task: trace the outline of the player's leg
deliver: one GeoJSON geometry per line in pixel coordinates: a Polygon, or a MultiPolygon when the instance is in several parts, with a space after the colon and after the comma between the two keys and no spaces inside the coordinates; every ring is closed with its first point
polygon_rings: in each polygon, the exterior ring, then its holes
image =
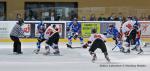
{"type": "Polygon", "coordinates": [[[96,53],[94,51],[98,48],[94,45],[92,45],[89,50],[89,52],[92,57],[92,62],[96,61],[97,59],[96,53]]]}
{"type": "Polygon", "coordinates": [[[58,44],[53,44],[53,49],[56,50],[52,53],[54,54],[58,54],[59,56],[60,52],[59,49],[58,44]]]}
{"type": "Polygon", "coordinates": [[[68,48],[72,48],[72,40],[73,36],[69,36],[68,38],[68,42],[67,46],[68,48]]]}
{"type": "MultiPolygon", "coordinates": [[[[46,42],[46,48],[45,46],[46,51],[45,55],[48,55],[50,52],[50,48],[48,47],[53,47],[53,44],[58,44],[59,38],[59,33],[55,33],[55,34],[48,38],[48,40],[46,42]]],[[[58,45],[54,45],[55,49],[59,50],[58,49],[58,45]]]]}
{"type": "Polygon", "coordinates": [[[55,33],[54,35],[55,39],[54,37],[53,47],[54,51],[55,50],[54,54],[60,54],[59,47],[58,48],[59,38],[60,38],[59,33],[55,33]]]}
{"type": "Polygon", "coordinates": [[[89,52],[92,57],[92,62],[94,62],[97,58],[95,51],[99,46],[99,43],[97,42],[97,38],[95,41],[93,41],[92,45],[90,47],[89,52]]]}
{"type": "Polygon", "coordinates": [[[45,45],[45,51],[47,51],[43,54],[46,55],[50,54],[50,48],[48,44],[46,42],[45,45]]]}
{"type": "Polygon", "coordinates": [[[130,50],[134,50],[139,51],[136,49],[140,46],[140,42],[138,38],[134,41],[136,42],[135,47],[134,47],[130,50]]]}
{"type": "Polygon", "coordinates": [[[124,52],[123,43],[123,41],[118,41],[117,46],[119,47],[120,51],[120,52],[124,52]]]}
{"type": "Polygon", "coordinates": [[[47,39],[45,43],[45,48],[46,52],[43,54],[46,55],[50,54],[50,48],[53,44],[53,39],[51,37],[47,39]]]}
{"type": "Polygon", "coordinates": [[[138,54],[141,54],[143,51],[141,45],[140,39],[136,39],[136,49],[138,52],[138,54]]]}
{"type": "Polygon", "coordinates": [[[78,38],[80,39],[80,43],[83,44],[83,39],[80,35],[78,38]]]}
{"type": "Polygon", "coordinates": [[[113,51],[117,46],[118,42],[117,37],[113,37],[113,39],[115,42],[115,47],[112,48],[113,51]]]}
{"type": "Polygon", "coordinates": [[[126,47],[127,45],[127,51],[124,53],[130,53],[130,47],[131,41],[130,43],[131,39],[130,41],[129,37],[127,37],[126,42],[127,42],[126,47]]]}
{"type": "Polygon", "coordinates": [[[40,50],[41,46],[41,44],[44,40],[45,42],[45,39],[42,39],[38,38],[37,47],[37,49],[33,51],[37,54],[38,54],[40,50]]]}
{"type": "Polygon", "coordinates": [[[100,48],[104,54],[105,57],[108,62],[110,62],[110,59],[108,55],[107,49],[105,44],[106,43],[102,41],[104,40],[99,39],[97,40],[98,44],[98,48],[100,48]]]}

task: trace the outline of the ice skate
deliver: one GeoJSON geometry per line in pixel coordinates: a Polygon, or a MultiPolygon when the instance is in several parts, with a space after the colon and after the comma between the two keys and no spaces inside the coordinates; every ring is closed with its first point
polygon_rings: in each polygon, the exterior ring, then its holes
{"type": "Polygon", "coordinates": [[[110,62],[110,60],[107,52],[104,52],[104,55],[107,61],[110,62]]]}
{"type": "Polygon", "coordinates": [[[23,54],[23,52],[19,52],[18,54],[23,54]]]}
{"type": "Polygon", "coordinates": [[[58,51],[53,52],[54,55],[60,55],[60,52],[58,51]]]}
{"type": "Polygon", "coordinates": [[[96,54],[93,54],[92,62],[94,63],[97,59],[97,58],[96,54]]]}
{"type": "Polygon", "coordinates": [[[39,48],[33,51],[35,54],[39,54],[40,49],[39,48]]]}
{"type": "Polygon", "coordinates": [[[138,51],[136,47],[135,47],[130,50],[137,51],[138,51]]]}
{"type": "Polygon", "coordinates": [[[125,53],[124,49],[125,50],[122,46],[122,48],[120,48],[120,52],[121,52],[125,53]]]}
{"type": "Polygon", "coordinates": [[[129,48],[125,53],[130,53],[130,52],[129,48]]]}
{"type": "Polygon", "coordinates": [[[47,52],[42,54],[46,55],[49,55],[51,53],[49,52],[47,52]]]}
{"type": "Polygon", "coordinates": [[[110,62],[110,60],[107,54],[105,57],[108,62],[110,62]]]}
{"type": "Polygon", "coordinates": [[[140,51],[136,54],[140,54],[144,52],[143,51],[141,48],[140,51]]]}
{"type": "Polygon", "coordinates": [[[13,52],[13,55],[18,55],[18,53],[17,52],[13,52]]]}
{"type": "Polygon", "coordinates": [[[68,44],[66,44],[68,48],[72,48],[72,46],[68,44]]]}
{"type": "Polygon", "coordinates": [[[13,55],[16,55],[23,54],[23,52],[18,52],[20,53],[16,52],[13,52],[13,55]]]}
{"type": "Polygon", "coordinates": [[[44,54],[45,55],[49,55],[50,54],[50,50],[49,46],[47,46],[45,47],[46,51],[44,54]]]}

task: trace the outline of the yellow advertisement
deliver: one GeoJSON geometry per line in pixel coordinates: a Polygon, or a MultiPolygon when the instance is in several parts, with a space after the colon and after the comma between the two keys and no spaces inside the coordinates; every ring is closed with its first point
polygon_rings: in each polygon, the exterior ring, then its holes
{"type": "Polygon", "coordinates": [[[100,33],[100,23],[96,23],[90,22],[86,23],[88,22],[85,23],[84,21],[82,24],[81,22],[81,28],[82,36],[85,37],[89,37],[91,34],[91,29],[95,28],[96,30],[97,28],[97,33],[100,33]]]}

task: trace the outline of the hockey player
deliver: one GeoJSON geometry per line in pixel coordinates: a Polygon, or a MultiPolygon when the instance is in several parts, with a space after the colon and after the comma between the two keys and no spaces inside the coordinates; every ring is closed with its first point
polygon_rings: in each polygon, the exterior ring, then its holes
{"type": "Polygon", "coordinates": [[[118,29],[113,26],[115,25],[109,25],[109,28],[107,30],[108,35],[113,35],[113,40],[115,40],[115,42],[116,46],[113,48],[111,49],[113,50],[117,47],[119,47],[120,51],[123,52],[124,52],[124,48],[122,46],[122,35],[118,30],[118,29]]]}
{"type": "Polygon", "coordinates": [[[125,52],[124,49],[123,44],[122,35],[120,32],[117,38],[116,37],[117,44],[116,45],[112,50],[116,47],[119,47],[121,53],[122,51],[124,53],[125,52]]]}
{"type": "Polygon", "coordinates": [[[67,45],[67,47],[72,48],[72,38],[74,38],[76,40],[78,37],[80,40],[81,44],[83,44],[83,38],[81,36],[81,25],[78,21],[77,23],[77,19],[75,17],[73,21],[74,22],[69,23],[69,25],[67,27],[67,31],[69,32],[68,41],[69,41],[67,45]]]}
{"type": "Polygon", "coordinates": [[[59,33],[56,28],[56,26],[49,26],[46,30],[44,34],[44,36],[46,40],[46,44],[45,49],[46,49],[46,53],[43,54],[48,55],[50,52],[50,47],[51,47],[56,51],[52,53],[55,54],[59,55],[60,53],[58,46],[59,38],[60,38],[59,33]]]}
{"type": "Polygon", "coordinates": [[[128,17],[126,22],[124,23],[123,23],[122,27],[122,31],[123,33],[127,33],[133,29],[133,26],[136,22],[132,20],[132,17],[128,17]]]}
{"type": "Polygon", "coordinates": [[[91,33],[92,31],[92,33],[90,37],[88,42],[82,46],[84,47],[82,48],[87,48],[89,46],[90,47],[89,51],[90,55],[94,58],[92,58],[92,62],[94,62],[97,58],[95,51],[97,48],[100,48],[104,54],[105,57],[108,62],[110,62],[110,60],[108,56],[107,49],[105,44],[106,40],[106,37],[104,35],[100,34],[97,33],[96,29],[92,29],[91,33]]]}
{"type": "Polygon", "coordinates": [[[127,36],[126,40],[128,49],[126,53],[130,53],[130,45],[135,45],[136,42],[135,42],[137,31],[136,27],[134,26],[133,25],[133,29],[132,29],[128,32],[126,34],[126,38],[127,36]]]}
{"type": "Polygon", "coordinates": [[[138,51],[138,54],[142,53],[143,51],[141,47],[140,36],[141,38],[141,30],[140,29],[136,24],[135,27],[137,30],[135,42],[136,42],[135,47],[132,49],[130,50],[134,50],[138,51]]]}
{"type": "Polygon", "coordinates": [[[126,22],[124,24],[123,22],[122,29],[123,30],[121,30],[124,36],[124,38],[127,38],[125,39],[126,43],[127,48],[128,46],[126,53],[130,53],[130,45],[133,44],[131,45],[135,44],[134,40],[135,42],[136,33],[136,29],[132,26],[137,22],[133,21],[132,22],[132,17],[128,17],[126,22]]]}
{"type": "Polygon", "coordinates": [[[45,42],[44,33],[46,28],[43,22],[41,21],[38,25],[37,27],[39,35],[38,39],[36,40],[38,40],[37,45],[37,49],[33,51],[37,54],[38,54],[40,50],[41,46],[41,44],[44,40],[45,42]]]}

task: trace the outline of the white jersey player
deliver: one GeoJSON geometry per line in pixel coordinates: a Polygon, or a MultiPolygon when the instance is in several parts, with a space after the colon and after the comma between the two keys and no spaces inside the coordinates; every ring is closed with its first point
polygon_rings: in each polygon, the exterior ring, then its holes
{"type": "Polygon", "coordinates": [[[110,60],[108,56],[107,49],[105,44],[106,40],[106,37],[104,35],[96,33],[97,32],[96,29],[92,29],[92,33],[90,37],[88,42],[82,46],[84,47],[82,48],[87,48],[89,46],[90,47],[89,52],[92,57],[93,55],[92,61],[95,61],[97,58],[95,51],[97,48],[100,48],[104,54],[105,57],[107,61],[111,61],[110,60]]]}
{"type": "Polygon", "coordinates": [[[49,45],[51,47],[55,50],[54,54],[59,54],[60,52],[59,51],[58,44],[60,36],[59,37],[59,32],[57,31],[58,30],[54,28],[56,27],[49,26],[46,30],[44,34],[44,38],[46,39],[46,44],[45,49],[46,47],[46,51],[45,55],[47,55],[51,52],[50,51],[49,45]]]}

